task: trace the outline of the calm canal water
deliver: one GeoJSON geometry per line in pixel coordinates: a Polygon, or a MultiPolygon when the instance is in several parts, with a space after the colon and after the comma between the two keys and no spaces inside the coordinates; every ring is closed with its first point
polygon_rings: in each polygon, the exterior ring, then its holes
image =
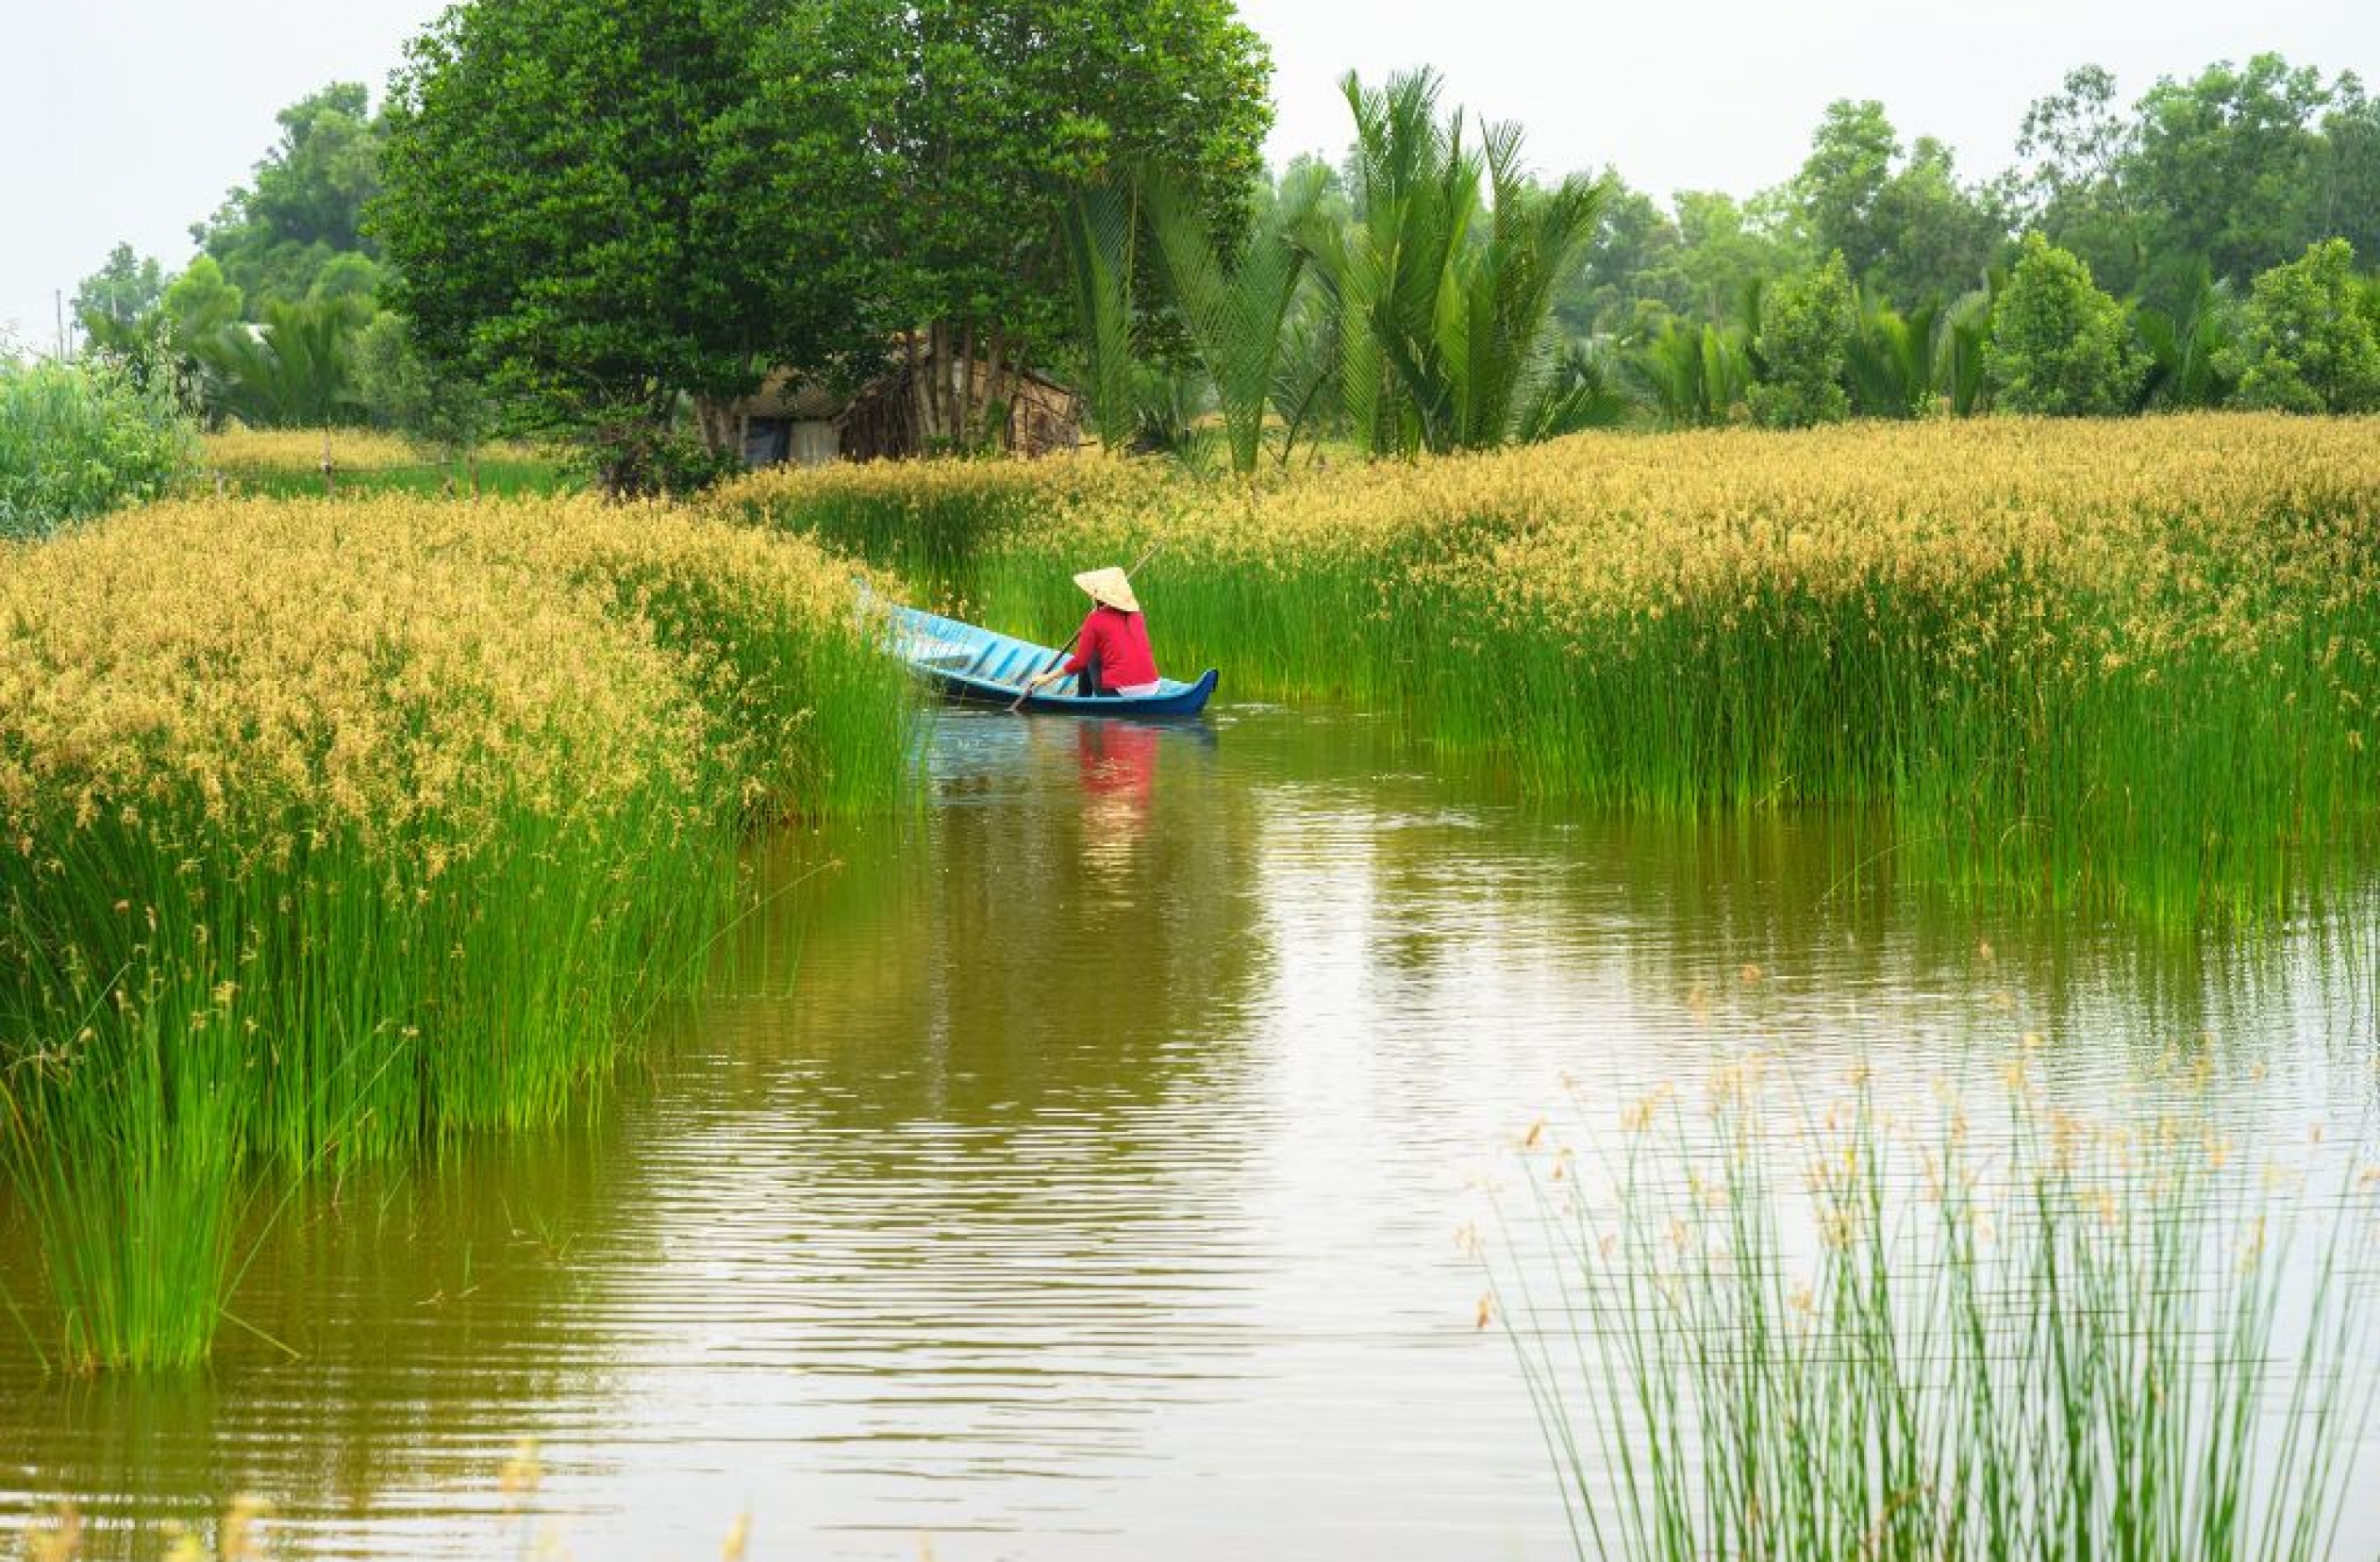
{"type": "MultiPolygon", "coordinates": [[[[1552,1558],[1571,1554],[1561,1504],[1507,1338],[1476,1323],[1483,1272],[1454,1242],[1533,1121],[1555,1110],[1574,1134],[1616,1133],[1623,1104],[1756,1047],[1817,1093],[1865,1063],[1909,1098],[1988,1072],[2029,1031],[2053,1095],[2085,1105],[2217,1080],[2193,1099],[2247,1144],[2352,1137],[2374,1096],[2371,955],[2308,926],[2255,944],[2151,945],[2108,930],[1979,920],[1892,884],[1889,853],[1841,823],[1662,830],[1519,806],[1427,773],[1363,721],[1236,706],[1187,730],[950,714],[929,746],[930,806],[866,831],[769,842],[760,869],[771,897],[728,950],[714,997],[679,1019],[597,1120],[556,1141],[474,1151],[434,1172],[326,1188],[283,1215],[258,1250],[211,1373],[177,1381],[50,1381],[0,1319],[0,1534],[70,1498],[99,1530],[93,1554],[158,1555],[164,1520],[205,1519],[235,1491],[262,1493],[289,1547],[325,1556],[710,1557],[743,1513],[755,1558],[1552,1558]],[[539,1445],[535,1484],[504,1478],[519,1438],[539,1445]]],[[[2360,1483],[2347,1554],[2380,1553],[2380,1494],[2360,1483]]],[[[0,1271],[21,1295],[32,1262],[20,1234],[0,1238],[0,1271]]]]}

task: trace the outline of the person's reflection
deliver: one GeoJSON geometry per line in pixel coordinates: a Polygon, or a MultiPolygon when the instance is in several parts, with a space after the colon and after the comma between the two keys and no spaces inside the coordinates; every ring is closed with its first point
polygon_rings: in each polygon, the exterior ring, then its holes
{"type": "Polygon", "coordinates": [[[1154,797],[1160,733],[1150,725],[1125,721],[1080,720],[1077,724],[1077,756],[1085,803],[1086,856],[1093,869],[1128,870],[1145,832],[1154,797]]]}

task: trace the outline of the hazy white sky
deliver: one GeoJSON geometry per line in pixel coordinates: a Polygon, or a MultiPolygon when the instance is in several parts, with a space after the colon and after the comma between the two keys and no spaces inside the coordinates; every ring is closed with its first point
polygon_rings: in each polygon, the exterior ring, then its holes
{"type": "MultiPolygon", "coordinates": [[[[2352,69],[2380,88],[2380,0],[1740,0],[1619,5],[1591,0],[1240,0],[1240,10],[1275,49],[1276,160],[1300,150],[1340,151],[1347,136],[1335,81],[1351,66],[1371,77],[1425,60],[1444,71],[1451,100],[1528,125],[1534,160],[1548,170],[1616,164],[1631,183],[1663,193],[1683,187],[1747,192],[1790,174],[1824,103],[1839,96],[1881,98],[1905,137],[1928,132],[1951,142],[1971,175],[2004,166],[2023,108],[2076,62],[2096,61],[2114,71],[2128,99],[2157,77],[2272,48],[2330,74],[2352,69]]],[[[188,224],[208,213],[272,141],[275,109],[333,78],[383,83],[406,39],[442,8],[428,0],[0,0],[0,329],[43,344],[53,338],[53,290],[71,291],[123,239],[177,267],[191,255],[188,224]]]]}

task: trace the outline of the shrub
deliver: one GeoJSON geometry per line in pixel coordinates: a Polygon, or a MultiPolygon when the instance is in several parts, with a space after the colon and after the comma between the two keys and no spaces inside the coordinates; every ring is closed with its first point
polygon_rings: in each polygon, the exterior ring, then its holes
{"type": "Polygon", "coordinates": [[[1987,350],[1987,371],[1999,410],[2061,416],[2110,415],[2129,410],[2148,367],[2130,339],[2122,305],[2096,286],[2087,264],[2077,257],[2031,233],[2007,286],[1993,308],[1991,342],[1987,350]]]}
{"type": "Polygon", "coordinates": [[[163,494],[195,467],[197,432],[174,393],[159,385],[143,388],[123,368],[89,363],[0,361],[0,539],[44,536],[61,526],[163,494]]]}
{"type": "Polygon", "coordinates": [[[1785,279],[1767,290],[1762,300],[1756,347],[1759,363],[1758,378],[1749,393],[1754,420],[1768,427],[1795,427],[1842,421],[1850,411],[1844,378],[1854,313],[1853,292],[1841,255],[1836,254],[1822,269],[1785,279]]]}
{"type": "Polygon", "coordinates": [[[2223,360],[2239,380],[2239,401],[2250,407],[2305,413],[2347,413],[2380,409],[2380,325],[2368,310],[2366,287],[2353,273],[2353,248],[2341,238],[2311,245],[2301,258],[2271,269],[2255,278],[2239,341],[2223,360]]]}

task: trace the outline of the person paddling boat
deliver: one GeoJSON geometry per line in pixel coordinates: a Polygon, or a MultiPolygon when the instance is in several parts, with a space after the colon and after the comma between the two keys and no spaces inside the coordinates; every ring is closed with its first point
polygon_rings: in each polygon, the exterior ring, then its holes
{"type": "Polygon", "coordinates": [[[1079,694],[1089,697],[1140,697],[1155,693],[1159,686],[1159,676],[1138,600],[1123,569],[1111,567],[1080,573],[1073,578],[1094,601],[1076,638],[1074,653],[1064,662],[1031,677],[1024,688],[1032,691],[1073,674],[1079,677],[1079,694]]]}

